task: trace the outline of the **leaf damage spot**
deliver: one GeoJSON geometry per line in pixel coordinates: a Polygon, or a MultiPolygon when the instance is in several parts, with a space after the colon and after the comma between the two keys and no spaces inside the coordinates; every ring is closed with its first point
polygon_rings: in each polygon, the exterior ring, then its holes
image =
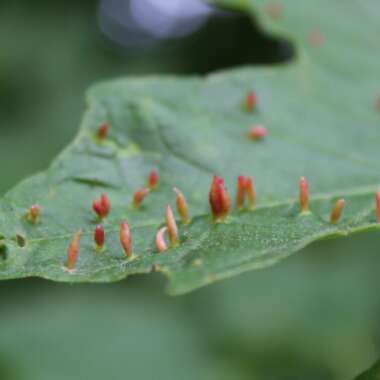
{"type": "Polygon", "coordinates": [[[321,32],[317,28],[309,33],[308,38],[309,45],[316,48],[322,46],[325,42],[325,38],[321,32]]]}
{"type": "Polygon", "coordinates": [[[282,16],[283,12],[283,5],[280,3],[267,3],[265,7],[265,11],[273,20],[277,20],[282,16]]]}
{"type": "Polygon", "coordinates": [[[192,261],[192,266],[197,267],[198,267],[202,266],[203,262],[202,259],[198,258],[192,261]]]}
{"type": "Polygon", "coordinates": [[[21,248],[25,247],[26,243],[26,238],[20,234],[16,234],[14,239],[17,245],[21,248]]]}
{"type": "Polygon", "coordinates": [[[8,257],[8,249],[4,241],[2,240],[0,240],[0,259],[1,261],[5,261],[8,257]]]}

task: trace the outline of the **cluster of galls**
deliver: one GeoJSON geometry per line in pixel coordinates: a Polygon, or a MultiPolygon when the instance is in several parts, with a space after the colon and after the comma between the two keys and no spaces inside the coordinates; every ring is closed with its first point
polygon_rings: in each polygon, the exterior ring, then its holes
{"type": "MultiPolygon", "coordinates": [[[[267,136],[268,132],[267,128],[262,125],[263,124],[259,124],[252,126],[249,131],[248,136],[251,139],[255,141],[264,139],[267,136]]],[[[247,112],[253,112],[257,109],[258,101],[258,97],[255,91],[251,91],[246,95],[245,102],[245,107],[244,107],[247,112]]]]}
{"type": "MultiPolygon", "coordinates": [[[[231,200],[222,177],[214,176],[211,185],[209,193],[209,201],[213,222],[223,222],[231,211],[231,200]]],[[[178,227],[171,206],[167,205],[165,216],[166,225],[158,230],[156,237],[156,247],[159,252],[166,251],[169,247],[176,247],[179,243],[178,227]],[[169,238],[167,243],[165,235],[169,238]]],[[[239,176],[237,180],[236,206],[239,211],[245,208],[252,210],[256,207],[256,192],[253,177],[239,176]]],[[[139,208],[148,194],[157,188],[159,181],[159,173],[153,169],[149,174],[146,186],[135,192],[133,199],[133,206],[139,208]]],[[[79,257],[80,247],[81,231],[77,231],[68,247],[66,267],[69,271],[74,271],[79,257]]],[[[120,225],[119,235],[120,243],[127,257],[131,258],[133,254],[133,244],[131,230],[127,221],[123,221],[120,225]]],[[[189,224],[191,219],[187,202],[185,196],[178,188],[174,187],[173,190],[176,195],[176,206],[183,225],[189,224]]],[[[299,193],[300,215],[310,214],[309,201],[309,185],[305,177],[301,177],[299,185],[299,193]]],[[[103,193],[100,198],[94,201],[92,206],[100,221],[107,217],[111,211],[111,203],[107,194],[103,193]]],[[[106,238],[104,227],[100,224],[95,227],[94,235],[95,247],[97,251],[103,251],[106,238]]],[[[342,215],[345,204],[345,199],[338,199],[332,209],[330,217],[330,223],[334,224],[338,222],[342,215]]],[[[38,223],[41,213],[41,207],[37,204],[33,204],[28,211],[27,218],[33,224],[38,223]]],[[[255,140],[267,136],[267,130],[262,125],[251,128],[250,137],[255,140]]],[[[257,97],[254,92],[250,92],[246,98],[246,109],[251,112],[257,107],[257,97]]],[[[108,123],[102,123],[97,132],[97,137],[100,141],[105,139],[108,135],[110,127],[108,123]]],[[[376,210],[377,220],[380,224],[380,190],[376,194],[376,210]]]]}
{"type": "MultiPolygon", "coordinates": [[[[209,202],[213,221],[217,223],[223,222],[230,213],[231,205],[231,200],[222,177],[214,176],[211,185],[209,193],[209,202]]],[[[165,225],[157,231],[155,242],[157,250],[160,252],[166,251],[169,247],[176,247],[179,243],[179,236],[177,223],[172,208],[168,204],[165,214],[165,225]],[[166,239],[166,234],[168,237],[168,243],[166,239]]],[[[252,210],[256,207],[256,192],[253,177],[239,176],[237,180],[236,205],[237,209],[241,210],[245,208],[252,210]]],[[[80,247],[81,231],[77,231],[69,245],[67,256],[66,268],[70,271],[75,270],[79,255],[80,247]]],[[[131,230],[127,221],[123,221],[120,225],[119,235],[120,243],[125,253],[126,257],[131,258],[133,255],[133,243],[131,230]]],[[[189,224],[191,220],[189,209],[185,196],[178,188],[172,188],[176,195],[176,206],[183,225],[189,224]]],[[[309,184],[305,177],[301,177],[299,185],[299,195],[300,215],[305,215],[310,213],[309,199],[309,184]]],[[[105,218],[109,213],[111,209],[111,203],[107,194],[102,194],[99,200],[94,201],[93,208],[101,219],[105,218]]],[[[104,247],[106,238],[104,227],[100,224],[95,227],[94,237],[95,245],[97,251],[102,251],[104,247]]],[[[334,224],[338,222],[342,215],[345,205],[345,199],[338,199],[332,209],[330,216],[330,223],[334,224]]],[[[35,204],[29,210],[27,216],[28,220],[32,223],[36,223],[40,216],[41,210],[40,206],[35,204]]],[[[158,184],[159,178],[158,174],[155,170],[149,177],[148,184],[151,188],[155,188],[158,184]],[[150,180],[154,177],[153,181],[150,180]]],[[[376,212],[377,220],[380,224],[380,190],[376,194],[376,212]]]]}
{"type": "MultiPolygon", "coordinates": [[[[165,215],[166,225],[159,230],[156,235],[156,246],[159,253],[167,250],[169,246],[174,247],[178,245],[179,241],[178,227],[171,207],[168,204],[165,215]],[[169,239],[169,243],[166,242],[165,235],[166,233],[169,239]]],[[[80,247],[81,231],[77,231],[69,245],[67,256],[66,268],[70,271],[74,271],[79,257],[80,247]]],[[[120,243],[125,253],[126,257],[132,258],[133,254],[133,245],[131,229],[127,221],[123,221],[120,225],[119,235],[120,243]]],[[[147,187],[140,190],[135,193],[133,201],[134,207],[139,207],[145,196],[152,190],[157,188],[159,181],[159,173],[154,169],[149,175],[147,183],[147,187]]],[[[176,196],[176,205],[183,225],[188,224],[191,220],[188,205],[184,194],[177,188],[172,188],[176,196]]],[[[107,194],[102,194],[99,200],[93,201],[93,209],[101,221],[107,216],[111,210],[111,203],[107,194]]],[[[104,248],[106,239],[106,234],[103,226],[100,224],[96,226],[94,234],[95,247],[97,251],[101,252],[104,248]]]]}

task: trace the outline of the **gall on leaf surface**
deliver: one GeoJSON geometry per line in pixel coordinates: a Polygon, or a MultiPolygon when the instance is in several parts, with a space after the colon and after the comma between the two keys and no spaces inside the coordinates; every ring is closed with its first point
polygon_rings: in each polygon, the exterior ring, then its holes
{"type": "Polygon", "coordinates": [[[281,16],[274,18],[267,13],[269,1],[218,0],[214,3],[251,14],[268,34],[285,38],[295,47],[296,55],[292,62],[283,65],[239,68],[201,77],[154,76],[143,78],[127,78],[94,85],[87,94],[88,105],[77,137],[53,162],[48,170],[25,180],[5,195],[0,202],[0,232],[7,251],[7,259],[0,262],[0,279],[34,276],[69,282],[107,282],[120,280],[131,274],[159,271],[169,278],[169,291],[173,294],[181,294],[242,272],[271,265],[319,239],[378,228],[375,195],[380,183],[379,145],[380,141],[380,116],[375,104],[380,91],[379,78],[378,20],[380,16],[380,3],[374,0],[364,2],[329,0],[315,2],[283,1],[281,16]],[[209,185],[214,175],[223,176],[232,200],[236,195],[236,179],[241,174],[254,177],[257,196],[256,209],[238,211],[234,206],[223,223],[213,223],[208,204],[209,185]],[[185,226],[175,210],[179,236],[179,244],[159,254],[155,239],[158,230],[165,225],[165,208],[169,203],[175,211],[174,187],[180,188],[185,195],[192,221],[185,226]],[[93,234],[98,221],[90,203],[102,193],[108,193],[113,211],[103,220],[107,243],[101,255],[95,252],[93,234]],[[81,253],[73,273],[65,270],[66,251],[71,238],[76,230],[82,230],[81,253]],[[137,207],[133,207],[133,194],[143,187],[152,168],[160,172],[160,185],[137,207]],[[298,180],[306,175],[312,189],[309,205],[310,213],[300,216],[298,180]],[[133,240],[133,257],[127,258],[119,241],[119,225],[124,220],[128,220],[133,240]],[[256,144],[246,137],[250,127],[259,122],[271,130],[267,138],[256,144]],[[345,211],[337,223],[330,223],[331,208],[340,197],[345,199],[345,211]],[[248,92],[254,90],[260,100],[254,112],[246,112],[241,106],[248,92]],[[43,210],[38,223],[32,224],[24,217],[31,204],[39,204],[43,210]],[[112,125],[112,134],[101,142],[95,134],[104,120],[112,125]],[[323,34],[323,43],[316,46],[308,42],[313,29],[323,34]],[[21,235],[25,244],[17,244],[21,235]]]}

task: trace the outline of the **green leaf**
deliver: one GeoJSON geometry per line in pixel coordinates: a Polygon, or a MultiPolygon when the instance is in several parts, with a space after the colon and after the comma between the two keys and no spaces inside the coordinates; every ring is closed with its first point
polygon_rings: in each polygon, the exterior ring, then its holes
{"type": "Polygon", "coordinates": [[[363,373],[354,379],[357,380],[379,380],[380,378],[380,361],[378,361],[368,370],[363,373]]]}
{"type": "MultiPolygon", "coordinates": [[[[149,272],[154,268],[168,276],[170,293],[179,294],[247,270],[261,268],[274,263],[316,240],[376,228],[374,193],[379,183],[378,146],[380,135],[378,127],[380,116],[375,106],[378,89],[376,82],[380,53],[377,47],[377,26],[380,8],[376,1],[356,2],[321,1],[317,3],[284,1],[281,17],[274,19],[268,14],[268,1],[225,1],[220,3],[256,15],[267,31],[288,38],[296,47],[297,57],[291,64],[273,67],[247,68],[222,72],[205,78],[191,77],[155,77],[122,79],[94,86],[87,94],[88,106],[77,138],[53,163],[48,170],[25,181],[5,195],[1,202],[0,232],[3,237],[1,252],[0,279],[37,276],[54,280],[76,282],[86,281],[103,282],[119,280],[130,274],[149,272]],[[258,208],[253,211],[238,212],[234,210],[225,223],[212,223],[208,203],[208,191],[213,173],[224,176],[231,196],[235,195],[236,178],[239,174],[254,175],[258,193],[258,208]],[[179,246],[158,255],[155,245],[155,234],[163,222],[166,203],[174,204],[173,185],[179,187],[186,194],[193,218],[191,225],[179,226],[181,241],[179,246]],[[97,222],[91,209],[91,201],[106,191],[111,198],[113,210],[106,222],[107,246],[104,252],[98,254],[93,247],[93,230],[97,222]],[[149,170],[158,167],[161,177],[160,187],[145,200],[139,211],[131,207],[133,193],[145,184],[149,170]],[[69,273],[64,267],[68,242],[79,228],[83,231],[80,260],[74,273],[69,273]],[[297,200],[298,180],[303,174],[310,180],[312,196],[310,215],[300,215],[297,200]],[[132,229],[135,257],[129,260],[123,256],[118,237],[119,222],[128,219],[132,229]],[[346,208],[342,219],[335,225],[329,223],[330,209],[338,197],[345,197],[346,208]],[[264,141],[254,142],[247,138],[248,127],[257,123],[265,124],[270,134],[264,141]],[[251,88],[258,92],[259,104],[256,112],[245,112],[240,105],[251,88]],[[41,204],[43,212],[40,223],[33,225],[26,220],[25,213],[32,203],[41,204]],[[96,141],[96,129],[105,120],[112,125],[109,137],[103,144],[96,141]]],[[[48,142],[42,141],[35,149],[43,149],[48,142]]]]}

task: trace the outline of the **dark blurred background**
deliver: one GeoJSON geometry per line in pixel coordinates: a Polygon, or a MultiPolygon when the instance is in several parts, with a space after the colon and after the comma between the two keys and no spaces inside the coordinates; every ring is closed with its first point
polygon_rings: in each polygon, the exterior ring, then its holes
{"type": "MultiPolygon", "coordinates": [[[[132,376],[138,379],[310,379],[349,379],[373,361],[380,352],[379,306],[376,268],[380,261],[375,248],[379,239],[376,233],[353,238],[319,243],[274,268],[246,274],[182,297],[170,298],[163,293],[164,281],[160,276],[136,276],[120,283],[105,285],[75,285],[57,284],[35,279],[1,282],[0,289],[0,379],[14,380],[75,379],[117,379],[132,376]]],[[[197,0],[65,0],[3,0],[0,4],[0,148],[1,170],[0,192],[5,192],[23,178],[47,167],[52,158],[75,136],[84,107],[84,92],[94,82],[124,75],[160,74],[206,74],[212,71],[247,64],[281,64],[292,59],[295,51],[286,41],[266,35],[255,21],[224,9],[216,9],[197,0]]]]}

